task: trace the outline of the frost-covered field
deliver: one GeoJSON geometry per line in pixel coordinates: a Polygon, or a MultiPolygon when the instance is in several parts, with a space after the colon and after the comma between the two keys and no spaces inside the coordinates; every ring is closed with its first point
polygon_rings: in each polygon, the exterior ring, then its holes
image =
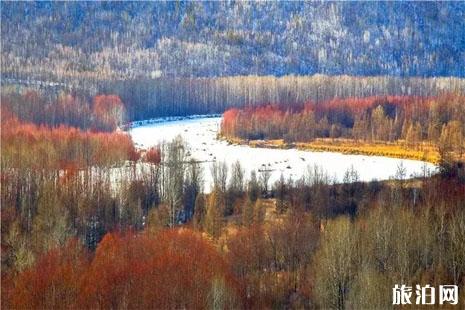
{"type": "Polygon", "coordinates": [[[342,181],[345,171],[353,166],[357,170],[362,181],[369,181],[374,179],[381,180],[388,179],[394,176],[401,162],[405,168],[407,177],[412,177],[423,173],[425,167],[434,173],[436,167],[432,164],[420,161],[396,159],[378,156],[346,155],[340,153],[303,151],[292,149],[286,150],[276,149],[256,148],[240,145],[230,145],[225,141],[217,140],[217,134],[220,126],[221,118],[203,118],[154,123],[130,129],[131,136],[138,147],[145,148],[159,144],[165,141],[170,141],[178,135],[181,135],[188,145],[191,156],[200,161],[206,161],[202,165],[204,169],[205,187],[206,191],[210,189],[211,179],[210,166],[213,161],[225,161],[229,166],[238,159],[249,177],[251,170],[271,170],[270,184],[274,183],[282,174],[287,178],[298,179],[307,172],[309,167],[316,165],[323,168],[329,176],[337,181],[342,181]]]}

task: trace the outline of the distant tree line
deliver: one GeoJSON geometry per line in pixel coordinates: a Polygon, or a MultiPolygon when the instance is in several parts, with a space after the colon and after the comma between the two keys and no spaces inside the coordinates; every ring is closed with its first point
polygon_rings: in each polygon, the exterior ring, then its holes
{"type": "Polygon", "coordinates": [[[12,114],[21,121],[54,127],[64,125],[81,129],[87,130],[111,132],[115,130],[118,126],[122,124],[126,117],[124,104],[118,96],[114,95],[97,95],[92,98],[86,96],[67,93],[63,92],[57,93],[46,92],[29,89],[25,91],[13,91],[6,88],[2,93],[2,114],[12,114]]]}
{"type": "Polygon", "coordinates": [[[280,77],[266,76],[240,76],[209,78],[144,78],[124,80],[104,79],[95,79],[86,77],[63,79],[58,79],[64,85],[48,86],[46,77],[38,76],[37,80],[45,83],[38,85],[19,85],[20,81],[27,81],[27,77],[21,80],[2,81],[2,86],[5,91],[3,95],[11,96],[11,100],[18,100],[18,93],[23,95],[21,105],[27,107],[36,102],[35,106],[42,109],[37,111],[37,115],[43,118],[47,115],[56,115],[60,118],[60,106],[71,100],[75,107],[67,107],[65,111],[75,114],[67,118],[79,120],[76,109],[81,109],[80,113],[94,109],[94,97],[102,95],[118,96],[124,106],[124,121],[142,120],[155,117],[199,114],[222,113],[229,108],[241,108],[273,104],[290,109],[311,102],[317,104],[334,99],[342,99],[354,97],[393,96],[409,96],[434,97],[449,94],[465,95],[465,79],[451,77],[443,78],[406,78],[388,76],[368,77],[333,76],[320,75],[308,76],[288,76],[280,77]],[[32,91],[42,99],[26,98],[26,94],[32,91]]]}
{"type": "Polygon", "coordinates": [[[381,96],[422,96],[426,97],[442,95],[446,93],[465,94],[465,80],[455,78],[429,78],[365,77],[333,76],[315,75],[317,76],[287,76],[283,77],[261,76],[244,76],[213,78],[173,78],[143,79],[120,81],[103,81],[95,82],[100,93],[119,95],[125,105],[129,120],[140,120],[158,116],[221,113],[228,108],[258,106],[269,103],[291,108],[295,106],[300,106],[310,101],[316,104],[337,98],[381,96]]]}

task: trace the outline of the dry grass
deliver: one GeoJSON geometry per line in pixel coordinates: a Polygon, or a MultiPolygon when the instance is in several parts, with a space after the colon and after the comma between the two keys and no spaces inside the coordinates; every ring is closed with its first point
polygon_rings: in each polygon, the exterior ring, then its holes
{"type": "Polygon", "coordinates": [[[318,151],[323,151],[338,152],[346,154],[353,154],[372,155],[399,158],[421,160],[437,164],[439,160],[439,154],[437,149],[434,145],[423,143],[415,147],[409,146],[402,142],[391,143],[383,142],[373,142],[369,143],[363,142],[358,142],[354,140],[340,139],[318,139],[314,141],[306,143],[297,143],[297,147],[300,149],[318,151]]]}
{"type": "Polygon", "coordinates": [[[437,164],[439,160],[439,154],[436,146],[428,143],[421,143],[414,147],[408,145],[401,141],[392,143],[379,141],[369,142],[363,142],[350,139],[316,139],[310,142],[302,142],[291,144],[285,143],[282,139],[278,140],[252,140],[248,141],[235,138],[227,141],[236,144],[246,144],[252,147],[281,148],[284,149],[293,148],[297,148],[301,150],[328,152],[336,152],[346,154],[351,154],[377,156],[383,156],[387,157],[420,160],[437,164]]]}

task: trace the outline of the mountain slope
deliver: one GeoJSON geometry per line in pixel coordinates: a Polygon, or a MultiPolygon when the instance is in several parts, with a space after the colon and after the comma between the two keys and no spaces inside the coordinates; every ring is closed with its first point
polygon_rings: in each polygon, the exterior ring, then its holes
{"type": "Polygon", "coordinates": [[[197,76],[201,77],[243,75],[327,74],[418,76],[465,76],[465,2],[418,3],[414,2],[387,2],[361,3],[241,2],[85,2],[61,3],[40,2],[26,3],[1,3],[2,73],[41,73],[53,72],[59,75],[73,75],[121,78],[171,76],[197,76]]]}

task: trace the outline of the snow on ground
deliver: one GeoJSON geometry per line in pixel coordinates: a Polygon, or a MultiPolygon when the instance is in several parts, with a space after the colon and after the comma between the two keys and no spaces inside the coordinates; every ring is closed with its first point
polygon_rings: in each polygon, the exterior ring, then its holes
{"type": "Polygon", "coordinates": [[[270,185],[279,179],[282,173],[286,179],[290,176],[295,180],[306,174],[309,168],[316,165],[322,168],[332,178],[339,182],[343,179],[344,173],[353,166],[359,174],[361,181],[382,180],[392,178],[398,169],[398,165],[402,162],[407,172],[406,176],[411,177],[422,174],[425,167],[433,172],[437,169],[433,164],[412,160],[390,158],[378,156],[346,155],[340,153],[303,151],[294,149],[285,150],[281,149],[253,148],[241,145],[231,145],[225,141],[218,140],[217,136],[221,121],[221,117],[188,119],[176,121],[155,123],[133,128],[129,131],[137,147],[144,148],[160,144],[164,141],[168,142],[180,134],[187,143],[192,157],[200,161],[206,161],[202,165],[204,170],[205,190],[209,191],[212,179],[210,169],[213,161],[226,162],[229,166],[237,160],[239,160],[246,173],[247,179],[252,169],[256,171],[266,169],[271,171],[270,185]]]}

